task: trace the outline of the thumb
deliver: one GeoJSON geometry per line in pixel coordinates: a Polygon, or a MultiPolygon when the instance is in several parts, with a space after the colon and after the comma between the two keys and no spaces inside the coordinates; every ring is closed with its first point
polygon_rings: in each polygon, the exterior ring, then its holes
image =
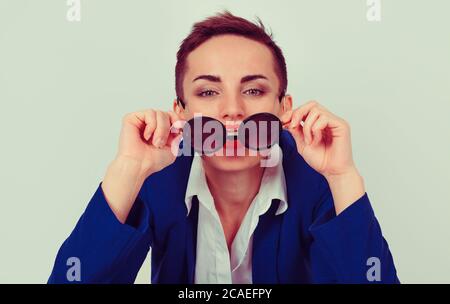
{"type": "Polygon", "coordinates": [[[292,135],[296,143],[298,149],[299,155],[305,149],[306,145],[305,139],[303,131],[303,127],[300,122],[300,124],[299,125],[293,128],[289,127],[290,126],[286,127],[286,130],[289,131],[292,135]]]}
{"type": "Polygon", "coordinates": [[[183,135],[182,133],[177,134],[179,135],[173,136],[169,136],[169,139],[167,143],[170,147],[171,151],[173,154],[173,155],[178,156],[180,142],[182,141],[183,135]]]}

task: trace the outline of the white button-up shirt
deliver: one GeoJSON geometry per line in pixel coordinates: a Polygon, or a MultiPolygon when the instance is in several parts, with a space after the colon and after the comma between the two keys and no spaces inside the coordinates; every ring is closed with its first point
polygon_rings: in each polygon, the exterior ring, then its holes
{"type": "Polygon", "coordinates": [[[186,192],[185,200],[189,215],[193,196],[196,195],[199,202],[195,278],[195,283],[225,283],[248,284],[252,283],[252,253],[253,233],[258,223],[259,216],[267,212],[273,199],[279,199],[280,203],[276,215],[283,213],[287,209],[286,186],[282,162],[282,149],[276,145],[271,148],[271,153],[280,153],[276,167],[265,167],[259,191],[251,203],[236,235],[231,246],[231,253],[229,253],[223,228],[207,183],[201,157],[198,153],[194,155],[186,192]]]}

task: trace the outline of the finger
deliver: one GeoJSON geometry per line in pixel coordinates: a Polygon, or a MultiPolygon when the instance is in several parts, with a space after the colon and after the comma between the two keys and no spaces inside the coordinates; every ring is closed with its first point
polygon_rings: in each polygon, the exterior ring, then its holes
{"type": "Polygon", "coordinates": [[[294,138],[297,145],[298,150],[301,155],[302,155],[303,151],[304,150],[306,146],[303,130],[303,128],[299,126],[300,127],[295,128],[291,128],[287,129],[292,135],[294,138]]]}
{"type": "Polygon", "coordinates": [[[299,125],[301,121],[303,121],[308,114],[312,109],[318,105],[319,104],[315,101],[311,101],[295,110],[289,127],[291,128],[295,128],[299,125]]]}
{"type": "Polygon", "coordinates": [[[316,145],[322,142],[323,132],[324,131],[328,124],[328,117],[325,115],[321,114],[319,117],[312,126],[311,128],[313,135],[313,140],[312,145],[316,145]]]}
{"type": "Polygon", "coordinates": [[[161,111],[156,111],[156,117],[157,125],[154,133],[153,138],[152,144],[157,147],[160,148],[164,146],[165,146],[169,133],[170,124],[168,115],[164,113],[161,111]]]}
{"type": "Polygon", "coordinates": [[[148,141],[153,133],[156,127],[156,116],[153,110],[149,110],[147,111],[135,112],[135,117],[142,122],[145,126],[143,134],[144,140],[148,141]]]}
{"type": "Polygon", "coordinates": [[[293,110],[289,110],[287,111],[281,115],[280,120],[282,123],[282,125],[284,125],[290,122],[292,117],[292,115],[294,111],[293,110]]]}
{"type": "Polygon", "coordinates": [[[172,111],[168,111],[167,113],[169,117],[170,124],[170,128],[168,138],[166,144],[167,145],[171,147],[172,152],[176,155],[177,155],[179,147],[179,145],[182,139],[182,135],[184,124],[188,123],[180,117],[176,112],[172,111]]]}
{"type": "Polygon", "coordinates": [[[182,132],[183,127],[186,122],[186,121],[181,118],[178,114],[172,111],[168,111],[167,114],[169,115],[170,123],[170,132],[173,133],[178,134],[181,130],[182,132]]]}
{"type": "Polygon", "coordinates": [[[330,116],[329,114],[329,119],[328,126],[331,128],[336,128],[344,126],[347,126],[348,124],[346,121],[340,118],[333,114],[331,114],[330,116]]]}
{"type": "Polygon", "coordinates": [[[182,134],[178,134],[178,135],[174,137],[170,136],[169,135],[169,139],[167,141],[167,145],[170,146],[171,150],[172,151],[174,155],[178,155],[179,146],[182,139],[182,134]]]}
{"type": "Polygon", "coordinates": [[[304,135],[305,139],[305,142],[307,145],[311,143],[312,142],[312,138],[311,127],[318,118],[320,114],[319,110],[313,109],[308,113],[308,114],[304,123],[303,130],[304,135]]]}

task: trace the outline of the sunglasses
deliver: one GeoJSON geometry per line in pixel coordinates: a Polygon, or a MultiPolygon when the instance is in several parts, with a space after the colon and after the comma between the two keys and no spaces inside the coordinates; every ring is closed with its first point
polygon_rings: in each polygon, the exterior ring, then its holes
{"type": "Polygon", "coordinates": [[[183,141],[191,145],[194,150],[201,154],[208,154],[216,152],[224,146],[227,140],[238,141],[245,147],[252,150],[259,151],[268,149],[279,142],[280,137],[282,130],[282,124],[278,117],[271,113],[263,112],[254,114],[246,118],[239,126],[237,130],[232,131],[227,129],[224,124],[218,120],[207,116],[197,116],[189,120],[183,127],[183,141]]]}

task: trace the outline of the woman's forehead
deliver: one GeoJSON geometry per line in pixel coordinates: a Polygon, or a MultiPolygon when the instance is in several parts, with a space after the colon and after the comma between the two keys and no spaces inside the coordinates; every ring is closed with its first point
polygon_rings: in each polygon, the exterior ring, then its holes
{"type": "Polygon", "coordinates": [[[277,80],[274,67],[274,59],[270,49],[261,43],[247,38],[234,35],[220,35],[212,38],[203,43],[188,55],[186,63],[186,80],[190,82],[199,75],[204,74],[212,74],[217,75],[224,79],[239,78],[245,75],[262,74],[266,76],[269,81],[277,80]]]}

